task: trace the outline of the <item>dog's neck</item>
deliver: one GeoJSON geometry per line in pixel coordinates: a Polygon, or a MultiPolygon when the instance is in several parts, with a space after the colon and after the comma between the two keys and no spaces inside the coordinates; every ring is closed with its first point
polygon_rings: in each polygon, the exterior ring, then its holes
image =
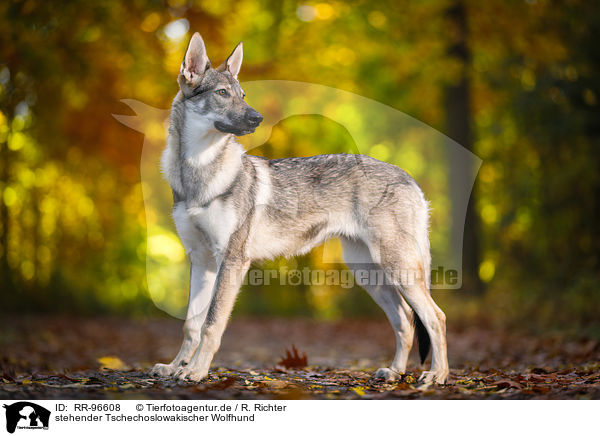
{"type": "Polygon", "coordinates": [[[224,133],[219,131],[214,128],[213,121],[208,119],[204,116],[196,113],[192,110],[187,110],[185,114],[185,121],[181,127],[180,138],[180,156],[190,164],[195,167],[201,168],[212,164],[218,156],[228,147],[230,142],[236,142],[232,134],[224,133]]]}
{"type": "Polygon", "coordinates": [[[200,114],[188,109],[172,133],[169,146],[177,147],[175,165],[172,177],[168,177],[172,187],[177,193],[181,199],[185,200],[189,207],[207,205],[230,188],[242,167],[243,148],[236,140],[233,134],[225,133],[215,130],[213,121],[200,114]]]}

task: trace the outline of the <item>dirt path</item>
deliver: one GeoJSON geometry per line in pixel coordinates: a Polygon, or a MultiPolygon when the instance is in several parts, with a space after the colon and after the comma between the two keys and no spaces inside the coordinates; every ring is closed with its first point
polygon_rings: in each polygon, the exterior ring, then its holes
{"type": "Polygon", "coordinates": [[[600,399],[600,342],[589,340],[566,341],[556,337],[541,338],[490,330],[457,331],[450,329],[448,336],[451,372],[448,384],[423,390],[417,389],[416,379],[425,366],[418,365],[414,349],[409,364],[409,372],[400,382],[386,383],[372,379],[371,374],[376,368],[388,365],[393,357],[394,339],[390,327],[384,320],[352,321],[324,323],[307,320],[233,320],[229,326],[207,382],[201,384],[177,382],[171,379],[150,378],[145,372],[154,362],[168,362],[175,354],[181,341],[181,320],[134,321],[108,318],[100,319],[80,319],[64,317],[8,317],[0,319],[0,399],[42,399],[75,398],[88,399],[169,398],[176,399],[209,398],[235,399],[310,398],[388,399],[399,398],[508,398],[512,399],[545,398],[600,399]],[[292,344],[307,355],[308,367],[286,369],[277,363],[292,344]]]}

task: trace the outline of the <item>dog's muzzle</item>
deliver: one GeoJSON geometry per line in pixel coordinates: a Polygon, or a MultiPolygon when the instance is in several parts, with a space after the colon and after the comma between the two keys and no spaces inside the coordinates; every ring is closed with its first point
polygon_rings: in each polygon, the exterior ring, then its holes
{"type": "Polygon", "coordinates": [[[245,119],[251,127],[256,128],[262,122],[263,118],[261,114],[255,110],[252,109],[246,113],[245,119]]]}

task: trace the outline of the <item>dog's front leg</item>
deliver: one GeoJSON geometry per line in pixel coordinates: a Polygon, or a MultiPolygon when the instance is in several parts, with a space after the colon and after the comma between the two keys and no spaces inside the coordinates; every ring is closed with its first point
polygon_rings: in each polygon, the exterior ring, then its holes
{"type": "Polygon", "coordinates": [[[198,382],[207,376],[211,362],[220,345],[222,336],[234,305],[235,300],[241,286],[244,277],[250,265],[250,260],[226,257],[220,265],[216,280],[214,293],[202,331],[200,344],[190,362],[187,366],[179,368],[175,375],[181,379],[187,379],[198,382]]]}
{"type": "Polygon", "coordinates": [[[202,327],[206,318],[212,298],[216,276],[216,262],[206,253],[200,256],[200,253],[192,252],[190,256],[191,263],[190,278],[190,286],[188,306],[186,318],[183,329],[184,337],[180,350],[171,363],[167,364],[156,364],[151,371],[151,375],[170,376],[174,374],[182,367],[188,364],[191,360],[200,342],[202,327]]]}

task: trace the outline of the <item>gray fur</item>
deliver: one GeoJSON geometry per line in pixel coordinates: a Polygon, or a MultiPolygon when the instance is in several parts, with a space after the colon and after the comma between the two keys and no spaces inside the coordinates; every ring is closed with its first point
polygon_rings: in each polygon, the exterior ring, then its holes
{"type": "Polygon", "coordinates": [[[363,155],[340,154],[270,160],[245,154],[233,136],[252,132],[263,118],[243,101],[243,92],[236,79],[241,61],[241,43],[225,63],[216,69],[211,69],[201,38],[196,34],[192,40],[178,80],[181,88],[172,105],[169,143],[163,157],[163,168],[174,192],[174,213],[180,234],[198,277],[213,269],[207,263],[218,266],[213,288],[204,286],[204,292],[212,292],[208,310],[203,312],[194,303],[200,291],[191,284],[186,337],[200,334],[200,339],[186,339],[179,354],[171,364],[155,366],[154,373],[198,380],[206,377],[213,355],[217,350],[237,293],[250,262],[277,256],[291,256],[309,251],[313,247],[332,237],[340,237],[344,246],[344,255],[350,267],[371,264],[385,271],[386,283],[365,287],[386,313],[397,335],[397,352],[392,367],[379,370],[376,376],[391,379],[404,372],[413,337],[414,310],[431,339],[433,350],[432,371],[423,372],[423,380],[444,383],[448,373],[445,336],[445,316],[431,298],[429,291],[430,258],[428,232],[428,204],[416,182],[400,168],[363,155]],[[414,272],[415,281],[407,280],[402,271],[414,272]]]}

